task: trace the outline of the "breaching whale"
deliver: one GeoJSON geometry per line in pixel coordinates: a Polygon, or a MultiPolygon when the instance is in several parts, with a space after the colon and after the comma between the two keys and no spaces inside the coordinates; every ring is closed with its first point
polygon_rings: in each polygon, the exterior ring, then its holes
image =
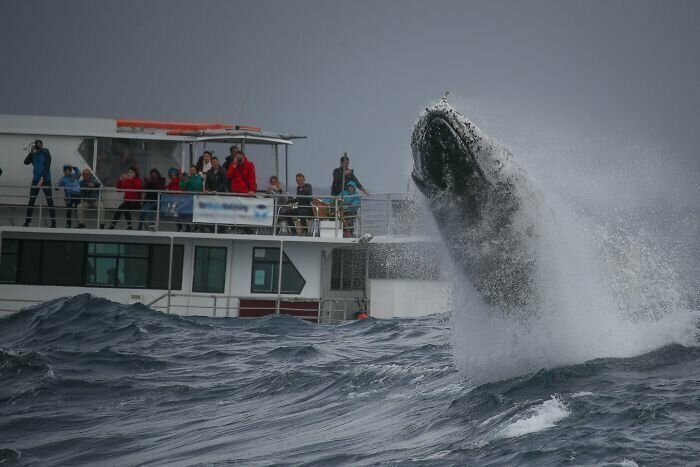
{"type": "Polygon", "coordinates": [[[539,296],[536,285],[536,256],[533,251],[537,233],[537,217],[541,201],[539,193],[531,187],[524,172],[512,162],[512,155],[507,149],[491,140],[467,118],[458,112],[443,98],[420,115],[413,131],[411,144],[414,162],[412,177],[419,190],[428,198],[429,204],[451,256],[488,303],[499,307],[509,313],[517,313],[537,307],[539,296]]]}

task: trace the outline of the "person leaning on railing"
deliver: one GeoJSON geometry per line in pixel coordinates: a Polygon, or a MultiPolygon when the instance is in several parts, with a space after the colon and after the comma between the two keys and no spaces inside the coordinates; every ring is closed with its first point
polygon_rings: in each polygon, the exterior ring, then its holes
{"type": "Polygon", "coordinates": [[[145,220],[148,228],[153,227],[148,224],[153,223],[157,209],[158,199],[158,191],[163,191],[165,188],[165,180],[157,169],[152,169],[149,173],[149,178],[144,180],[144,190],[150,190],[144,193],[144,200],[141,212],[139,215],[139,223],[138,230],[143,230],[144,220],[145,220]]]}
{"type": "Polygon", "coordinates": [[[100,190],[102,186],[101,182],[92,174],[91,170],[86,168],[82,173],[82,179],[80,182],[81,191],[80,196],[80,202],[77,208],[78,223],[78,228],[85,228],[85,218],[87,210],[99,210],[100,228],[103,229],[106,221],[104,206],[100,194],[100,190]]]}
{"type": "Polygon", "coordinates": [[[249,196],[254,196],[257,190],[256,173],[255,166],[245,155],[241,150],[236,151],[233,159],[230,164],[226,173],[227,180],[230,180],[230,193],[245,194],[249,196]]]}
{"type": "Polygon", "coordinates": [[[218,157],[211,157],[211,167],[205,174],[205,191],[208,192],[218,193],[227,192],[227,181],[226,174],[220,164],[218,157]]]}

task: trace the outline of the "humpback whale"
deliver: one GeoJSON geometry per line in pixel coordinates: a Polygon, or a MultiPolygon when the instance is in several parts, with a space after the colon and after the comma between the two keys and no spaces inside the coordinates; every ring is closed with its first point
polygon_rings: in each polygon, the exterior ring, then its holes
{"type": "Polygon", "coordinates": [[[451,107],[445,98],[423,111],[414,127],[411,144],[414,162],[412,177],[419,190],[426,196],[450,255],[488,304],[497,306],[509,314],[522,314],[538,307],[539,297],[536,285],[536,256],[534,252],[541,195],[530,186],[524,171],[513,162],[511,153],[507,149],[488,138],[475,124],[451,107]]]}

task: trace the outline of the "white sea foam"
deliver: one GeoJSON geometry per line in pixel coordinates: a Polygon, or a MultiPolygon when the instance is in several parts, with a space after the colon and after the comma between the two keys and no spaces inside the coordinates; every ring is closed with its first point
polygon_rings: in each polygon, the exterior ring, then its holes
{"type": "Polygon", "coordinates": [[[514,422],[502,429],[497,433],[496,438],[509,438],[518,437],[537,432],[554,427],[560,421],[570,415],[570,411],[563,400],[558,395],[553,395],[551,398],[536,406],[528,411],[527,416],[514,422]]]}

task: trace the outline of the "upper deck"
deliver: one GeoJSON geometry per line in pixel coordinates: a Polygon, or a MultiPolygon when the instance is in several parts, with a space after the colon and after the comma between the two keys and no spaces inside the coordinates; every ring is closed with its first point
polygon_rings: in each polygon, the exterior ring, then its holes
{"type": "MultiPolygon", "coordinates": [[[[57,227],[76,227],[78,214],[84,216],[86,228],[110,227],[111,221],[128,191],[115,189],[118,178],[130,167],[138,167],[143,178],[152,168],[164,175],[173,168],[179,171],[197,162],[201,151],[212,151],[223,162],[232,144],[241,148],[256,165],[258,191],[255,197],[238,197],[228,193],[177,193],[165,191],[138,190],[139,202],[120,211],[135,218],[132,224],[116,223],[115,229],[138,228],[140,220],[142,229],[160,232],[239,234],[304,236],[329,239],[358,238],[367,234],[377,237],[418,237],[429,235],[424,226],[416,226],[415,203],[407,193],[362,195],[351,207],[341,197],[313,196],[306,200],[291,196],[295,189],[289,182],[289,149],[295,140],[304,137],[266,131],[250,125],[148,121],[144,120],[8,115],[0,115],[0,168],[4,171],[0,181],[0,226],[22,226],[25,221],[25,209],[30,200],[31,167],[22,163],[35,139],[40,139],[52,155],[51,174],[57,227]],[[93,194],[97,202],[83,203],[82,207],[68,206],[64,190],[57,189],[64,165],[91,170],[103,186],[93,194]],[[270,195],[264,191],[272,174],[280,179],[289,194],[270,195]],[[309,205],[309,209],[298,209],[298,205],[309,205]]],[[[39,227],[51,227],[52,219],[46,197],[39,194],[32,225],[39,227]]]]}

